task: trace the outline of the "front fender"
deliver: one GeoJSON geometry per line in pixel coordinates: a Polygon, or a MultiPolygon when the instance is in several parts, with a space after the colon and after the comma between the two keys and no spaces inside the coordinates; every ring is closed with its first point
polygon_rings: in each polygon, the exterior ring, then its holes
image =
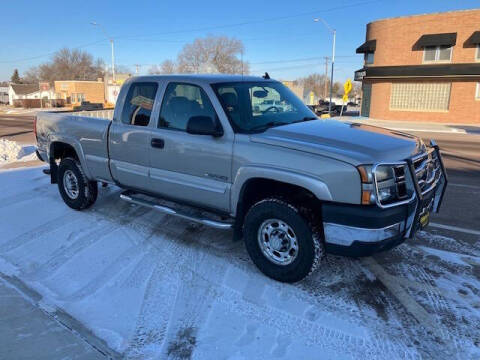
{"type": "Polygon", "coordinates": [[[67,144],[73,147],[78,157],[81,164],[83,170],[85,174],[88,179],[92,179],[91,173],[88,167],[83,149],[79,141],[76,139],[74,137],[62,134],[51,134],[49,137],[49,143],[50,145],[48,149],[48,158],[50,158],[51,147],[52,143],[57,142],[62,142],[67,144]]]}
{"type": "Polygon", "coordinates": [[[260,166],[250,165],[239,168],[236,174],[231,190],[231,207],[233,216],[235,216],[242,189],[244,185],[248,180],[256,178],[270,179],[302,187],[310,191],[320,200],[330,201],[332,200],[332,196],[328,187],[323,181],[318,178],[289,170],[260,166]]]}

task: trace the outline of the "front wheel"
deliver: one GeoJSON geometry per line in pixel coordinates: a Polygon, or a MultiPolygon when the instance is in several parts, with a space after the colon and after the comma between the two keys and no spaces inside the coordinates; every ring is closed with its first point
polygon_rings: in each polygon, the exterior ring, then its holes
{"type": "Polygon", "coordinates": [[[97,183],[93,181],[89,181],[85,175],[78,160],[71,158],[65,158],[61,160],[58,171],[58,186],[61,197],[68,206],[76,210],[82,210],[89,207],[96,201],[98,193],[97,183]]]}
{"type": "Polygon", "coordinates": [[[319,264],[324,253],[324,247],[318,229],[308,217],[307,214],[303,214],[294,206],[280,199],[272,198],[259,201],[253,205],[246,215],[244,225],[244,233],[246,248],[253,262],[264,274],[278,281],[291,283],[299,281],[313,272],[319,264]]]}

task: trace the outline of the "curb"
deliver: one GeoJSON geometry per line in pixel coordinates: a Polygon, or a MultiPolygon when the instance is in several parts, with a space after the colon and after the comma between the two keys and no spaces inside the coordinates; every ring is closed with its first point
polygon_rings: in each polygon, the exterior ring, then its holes
{"type": "Polygon", "coordinates": [[[41,303],[43,296],[33,289],[28,287],[24,282],[14,275],[10,276],[0,272],[0,278],[1,278],[25,296],[34,306],[53,319],[62,326],[66,328],[79,337],[100,353],[110,359],[123,359],[122,355],[109,347],[104,340],[97,337],[90,329],[86,328],[83,324],[61,309],[57,308],[51,311],[45,306],[41,306],[41,303]]]}

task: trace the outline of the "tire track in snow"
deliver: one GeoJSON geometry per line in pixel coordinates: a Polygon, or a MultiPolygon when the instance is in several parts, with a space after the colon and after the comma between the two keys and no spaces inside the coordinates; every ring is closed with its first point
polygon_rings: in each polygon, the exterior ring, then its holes
{"type": "Polygon", "coordinates": [[[321,347],[330,353],[337,354],[342,354],[342,358],[364,358],[372,359],[397,358],[398,354],[404,352],[407,358],[415,358],[419,356],[414,349],[405,349],[399,348],[388,341],[383,340],[379,341],[373,337],[361,337],[355,336],[343,331],[295,316],[283,310],[269,306],[258,306],[258,304],[252,304],[244,299],[241,293],[230,288],[225,288],[223,295],[216,300],[225,305],[230,312],[238,313],[256,323],[276,329],[279,333],[304,342],[304,346],[310,346],[315,345],[321,347]]]}
{"type": "MultiPolygon", "coordinates": [[[[94,223],[93,230],[90,231],[80,236],[69,246],[62,248],[60,248],[51,255],[51,259],[33,271],[28,272],[23,274],[26,280],[37,280],[48,278],[58,271],[62,266],[70,260],[78,253],[95,243],[117,229],[119,223],[127,222],[132,220],[131,217],[140,216],[147,212],[144,208],[132,207],[125,212],[125,217],[121,216],[118,220],[118,223],[110,221],[101,217],[94,223]]],[[[92,225],[91,224],[89,229],[92,229],[92,225]]]]}
{"type": "Polygon", "coordinates": [[[75,222],[78,218],[78,213],[71,211],[67,210],[66,214],[59,216],[40,225],[20,235],[15,237],[0,245],[0,253],[5,253],[24,245],[29,242],[37,239],[40,237],[55,231],[63,227],[68,227],[70,223],[75,222]]]}
{"type": "MultiPolygon", "coordinates": [[[[138,356],[143,356],[152,347],[158,349],[154,353],[158,352],[164,342],[170,316],[173,310],[174,302],[169,296],[178,291],[179,284],[179,280],[176,276],[181,265],[185,261],[186,253],[192,251],[191,248],[182,243],[182,241],[192,241],[194,237],[200,234],[194,234],[186,229],[175,235],[171,232],[165,236],[164,227],[153,226],[150,240],[154,245],[156,236],[163,236],[164,240],[159,248],[158,243],[153,248],[152,255],[159,260],[156,265],[148,284],[141,307],[134,333],[129,341],[129,345],[125,352],[128,358],[135,358],[138,356]],[[168,291],[161,291],[166,287],[168,291]],[[162,312],[157,312],[160,307],[162,312]]],[[[173,221],[182,224],[182,220],[177,219],[167,216],[165,220],[171,226],[173,221]]]]}
{"type": "Polygon", "coordinates": [[[102,223],[104,224],[99,224],[93,227],[93,229],[79,236],[73,233],[73,243],[68,246],[59,248],[53,253],[48,261],[42,264],[37,269],[30,269],[22,274],[21,277],[28,281],[37,281],[46,279],[52,276],[66,263],[74,258],[76,254],[100,240],[115,230],[116,230],[116,225],[109,223],[102,223]]]}
{"type": "MultiPolygon", "coordinates": [[[[167,356],[176,355],[171,349],[175,349],[184,341],[182,334],[188,333],[190,337],[195,339],[199,330],[202,328],[211,311],[214,311],[211,305],[218,294],[217,293],[216,287],[223,282],[228,263],[211,261],[211,256],[207,253],[199,254],[191,254],[185,259],[187,269],[181,272],[179,287],[177,291],[173,308],[168,323],[165,341],[163,343],[162,351],[156,358],[161,359],[167,356]]],[[[191,351],[195,349],[186,349],[180,346],[180,350],[191,351]]]]}
{"type": "Polygon", "coordinates": [[[43,185],[34,188],[33,190],[28,191],[17,194],[11,195],[0,200],[0,209],[10,206],[13,204],[17,204],[23,202],[46,196],[46,197],[53,198],[53,195],[48,187],[43,185]]]}
{"type": "MultiPolygon", "coordinates": [[[[427,286],[423,291],[426,294],[429,301],[425,303],[434,310],[434,315],[438,322],[442,325],[442,329],[446,339],[450,340],[458,351],[457,356],[460,359],[464,357],[462,350],[466,347],[466,343],[470,344],[476,341],[472,336],[471,332],[471,328],[464,329],[463,316],[461,312],[463,305],[458,303],[459,297],[452,299],[447,299],[442,292],[436,291],[430,291],[427,286]]],[[[415,268],[419,279],[427,284],[436,284],[436,279],[421,266],[415,268]]],[[[463,277],[466,275],[465,270],[470,269],[470,265],[461,266],[440,258],[440,268],[442,263],[450,263],[450,265],[458,269],[458,275],[463,277]]],[[[418,245],[414,248],[428,258],[431,254],[418,245]]],[[[451,253],[460,256],[465,254],[451,253]]],[[[455,272],[451,272],[456,275],[455,272]]]]}
{"type": "Polygon", "coordinates": [[[141,246],[133,246],[126,250],[111,264],[103,271],[79,289],[69,295],[58,299],[61,301],[70,302],[79,301],[86,297],[94,294],[104,287],[109,281],[119,275],[122,269],[126,268],[131,263],[137,261],[141,258],[144,251],[148,251],[148,247],[142,250],[141,246]]]}
{"type": "Polygon", "coordinates": [[[456,349],[452,349],[449,343],[451,336],[450,334],[435,317],[431,315],[410,295],[408,291],[401,287],[401,286],[398,282],[392,281],[388,273],[372,258],[363,258],[362,262],[389,290],[402,304],[412,316],[434,336],[443,341],[444,351],[448,349],[447,355],[451,358],[456,353],[456,349]]]}

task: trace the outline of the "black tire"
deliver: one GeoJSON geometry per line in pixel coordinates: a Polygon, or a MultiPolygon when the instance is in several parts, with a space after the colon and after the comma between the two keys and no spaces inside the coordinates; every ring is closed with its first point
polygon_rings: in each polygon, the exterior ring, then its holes
{"type": "Polygon", "coordinates": [[[275,198],[269,198],[258,202],[250,208],[245,218],[244,225],[244,239],[247,250],[252,260],[259,269],[261,271],[270,278],[283,282],[291,283],[299,281],[311,274],[318,266],[325,252],[323,242],[321,239],[321,233],[318,226],[314,224],[309,214],[303,212],[293,205],[283,200],[275,198]],[[270,219],[277,219],[283,221],[293,230],[297,240],[298,247],[296,256],[292,262],[288,264],[276,264],[265,255],[260,245],[259,231],[263,223],[270,219]]]}
{"type": "MultiPolygon", "coordinates": [[[[98,193],[97,182],[88,180],[78,160],[71,158],[65,158],[61,160],[58,170],[58,186],[60,194],[65,203],[71,208],[77,210],[82,210],[88,208],[96,201],[98,193]],[[77,184],[76,197],[68,194],[64,181],[66,171],[71,176],[76,179],[77,184]]],[[[69,193],[72,193],[71,189],[69,193]]]]}

